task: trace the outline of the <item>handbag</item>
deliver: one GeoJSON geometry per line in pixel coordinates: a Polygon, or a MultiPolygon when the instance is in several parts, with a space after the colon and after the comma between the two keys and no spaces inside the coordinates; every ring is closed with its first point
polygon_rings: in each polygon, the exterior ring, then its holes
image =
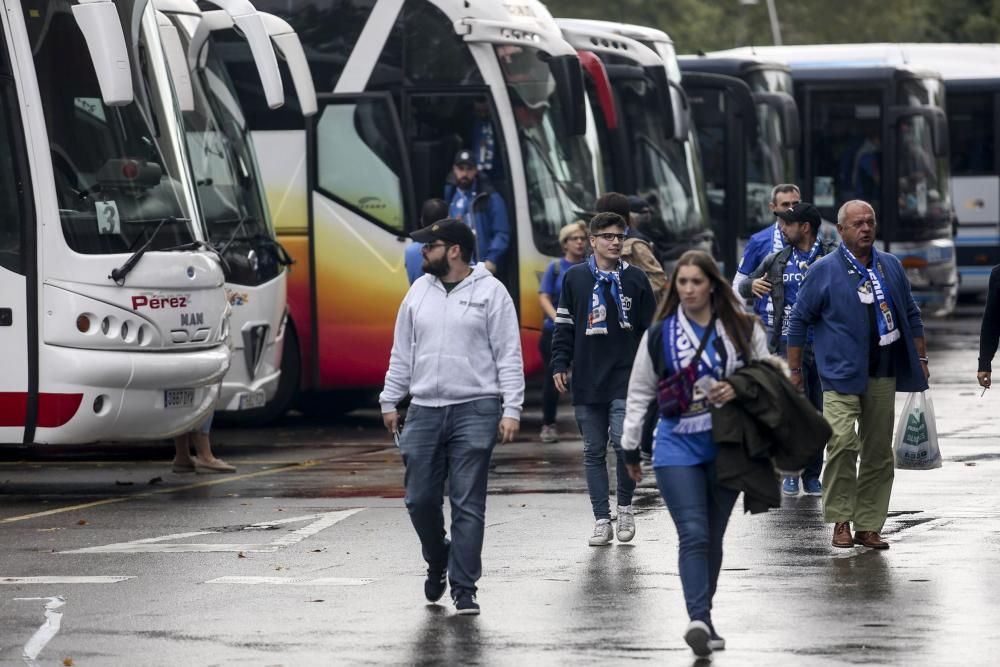
{"type": "Polygon", "coordinates": [[[706,346],[711,333],[714,329],[716,319],[713,314],[712,320],[706,328],[701,339],[699,346],[692,360],[688,365],[669,376],[659,380],[657,391],[657,402],[661,416],[668,418],[674,418],[684,413],[690,406],[697,374],[698,363],[706,346]]]}

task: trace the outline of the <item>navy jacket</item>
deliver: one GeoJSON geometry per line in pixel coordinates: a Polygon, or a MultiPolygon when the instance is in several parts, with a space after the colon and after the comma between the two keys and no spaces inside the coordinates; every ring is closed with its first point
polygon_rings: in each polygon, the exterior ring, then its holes
{"type": "MultiPolygon", "coordinates": [[[[836,251],[817,260],[809,269],[799,292],[789,322],[788,347],[803,347],[806,340],[806,331],[811,324],[814,329],[814,349],[823,389],[846,394],[860,395],[866,393],[868,378],[869,332],[866,308],[874,306],[861,303],[857,293],[858,275],[850,275],[840,252],[836,251]]],[[[882,252],[880,256],[885,273],[884,278],[889,288],[902,341],[894,346],[896,389],[901,392],[917,392],[926,390],[928,386],[912,339],[924,336],[922,320],[902,265],[893,254],[882,252]]]]}

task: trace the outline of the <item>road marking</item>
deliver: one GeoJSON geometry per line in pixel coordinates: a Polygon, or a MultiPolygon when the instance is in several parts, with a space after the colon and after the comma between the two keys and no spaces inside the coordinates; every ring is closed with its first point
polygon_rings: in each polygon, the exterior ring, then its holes
{"type": "Polygon", "coordinates": [[[314,586],[360,586],[373,583],[376,579],[356,578],[344,578],[332,577],[311,579],[300,577],[285,578],[281,577],[257,576],[225,576],[204,582],[208,584],[269,585],[314,586]]]}
{"type": "Polygon", "coordinates": [[[58,633],[61,625],[62,612],[54,611],[65,604],[65,599],[59,595],[54,597],[14,598],[20,601],[47,601],[45,605],[45,621],[32,636],[24,646],[22,656],[29,666],[36,665],[35,660],[40,653],[54,636],[58,633]]]}
{"type": "Polygon", "coordinates": [[[117,583],[136,578],[133,576],[28,576],[26,577],[0,577],[0,585],[20,585],[43,584],[106,584],[117,583]]]}
{"type": "Polygon", "coordinates": [[[24,515],[0,519],[0,525],[96,507],[124,502],[129,500],[229,483],[235,481],[297,470],[301,470],[336,461],[334,458],[319,460],[311,460],[292,465],[237,475],[232,475],[176,487],[158,489],[151,491],[124,495],[86,503],[58,508],[24,515]]]}
{"type": "Polygon", "coordinates": [[[317,533],[363,510],[365,508],[354,508],[306,515],[262,522],[243,527],[242,531],[258,531],[287,524],[311,521],[309,524],[282,536],[268,543],[177,543],[178,540],[204,535],[221,533],[221,530],[208,530],[180,533],[94,547],[90,547],[58,552],[64,554],[97,553],[180,553],[237,552],[270,553],[292,546],[317,533]]]}

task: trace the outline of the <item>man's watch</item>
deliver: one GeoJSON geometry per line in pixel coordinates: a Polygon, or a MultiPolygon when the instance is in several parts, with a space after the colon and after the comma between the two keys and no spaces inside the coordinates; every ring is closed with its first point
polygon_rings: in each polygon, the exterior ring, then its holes
{"type": "Polygon", "coordinates": [[[802,368],[800,367],[798,368],[791,368],[789,369],[792,374],[801,374],[802,372],[802,368]]]}

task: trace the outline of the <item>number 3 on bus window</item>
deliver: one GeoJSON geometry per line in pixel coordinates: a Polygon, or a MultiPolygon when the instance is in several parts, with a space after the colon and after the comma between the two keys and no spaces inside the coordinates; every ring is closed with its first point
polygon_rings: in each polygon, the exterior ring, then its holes
{"type": "Polygon", "coordinates": [[[95,203],[96,209],[96,215],[99,234],[116,235],[121,233],[121,224],[116,203],[113,201],[99,201],[95,203]]]}

